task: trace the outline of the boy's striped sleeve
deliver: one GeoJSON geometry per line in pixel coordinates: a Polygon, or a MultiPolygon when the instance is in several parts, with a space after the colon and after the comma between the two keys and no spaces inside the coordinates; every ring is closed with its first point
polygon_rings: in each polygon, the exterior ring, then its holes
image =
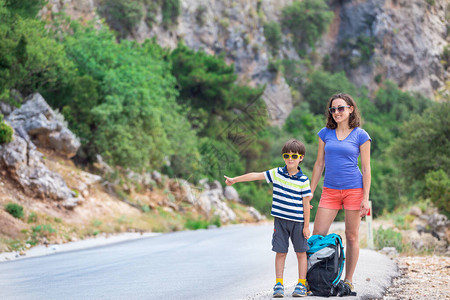
{"type": "Polygon", "coordinates": [[[270,174],[271,170],[267,170],[269,171],[265,171],[264,174],[265,178],[267,183],[273,183],[273,179],[271,175],[270,174]]]}

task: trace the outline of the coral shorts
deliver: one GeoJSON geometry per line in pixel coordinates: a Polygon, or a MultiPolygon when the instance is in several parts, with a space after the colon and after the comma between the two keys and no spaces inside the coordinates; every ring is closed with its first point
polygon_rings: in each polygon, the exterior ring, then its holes
{"type": "Polygon", "coordinates": [[[341,209],[342,207],[347,210],[360,210],[360,206],[363,199],[363,188],[352,189],[348,189],[340,190],[323,187],[321,198],[319,203],[319,207],[323,208],[334,209],[341,209]]]}

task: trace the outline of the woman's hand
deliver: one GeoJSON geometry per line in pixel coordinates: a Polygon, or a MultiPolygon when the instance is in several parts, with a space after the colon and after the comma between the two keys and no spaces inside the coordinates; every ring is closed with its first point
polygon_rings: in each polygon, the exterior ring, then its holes
{"type": "Polygon", "coordinates": [[[369,201],[367,200],[363,200],[360,207],[360,217],[366,217],[369,212],[370,207],[369,205],[369,201]]]}

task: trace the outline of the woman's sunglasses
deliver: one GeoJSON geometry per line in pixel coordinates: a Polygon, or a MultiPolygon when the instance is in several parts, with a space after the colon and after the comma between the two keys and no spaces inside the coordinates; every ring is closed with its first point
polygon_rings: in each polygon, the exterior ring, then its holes
{"type": "Polygon", "coordinates": [[[337,111],[341,113],[345,111],[345,108],[349,108],[351,106],[338,106],[337,108],[335,107],[330,107],[329,110],[331,114],[337,113],[335,112],[337,111]]]}
{"type": "Polygon", "coordinates": [[[282,155],[284,159],[289,159],[291,156],[293,160],[295,160],[303,156],[304,155],[298,154],[293,154],[285,153],[282,155]]]}

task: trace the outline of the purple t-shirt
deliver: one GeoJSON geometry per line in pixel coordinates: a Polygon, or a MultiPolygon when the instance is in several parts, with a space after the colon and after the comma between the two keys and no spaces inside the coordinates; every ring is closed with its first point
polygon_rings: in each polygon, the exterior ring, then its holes
{"type": "Polygon", "coordinates": [[[371,139],[366,131],[358,127],[354,128],[351,132],[345,139],[341,141],[337,139],[336,133],[336,129],[330,129],[325,127],[318,132],[319,136],[325,144],[325,169],[324,186],[328,188],[343,190],[341,189],[350,189],[363,188],[362,175],[358,165],[358,157],[360,154],[360,146],[371,139]]]}

